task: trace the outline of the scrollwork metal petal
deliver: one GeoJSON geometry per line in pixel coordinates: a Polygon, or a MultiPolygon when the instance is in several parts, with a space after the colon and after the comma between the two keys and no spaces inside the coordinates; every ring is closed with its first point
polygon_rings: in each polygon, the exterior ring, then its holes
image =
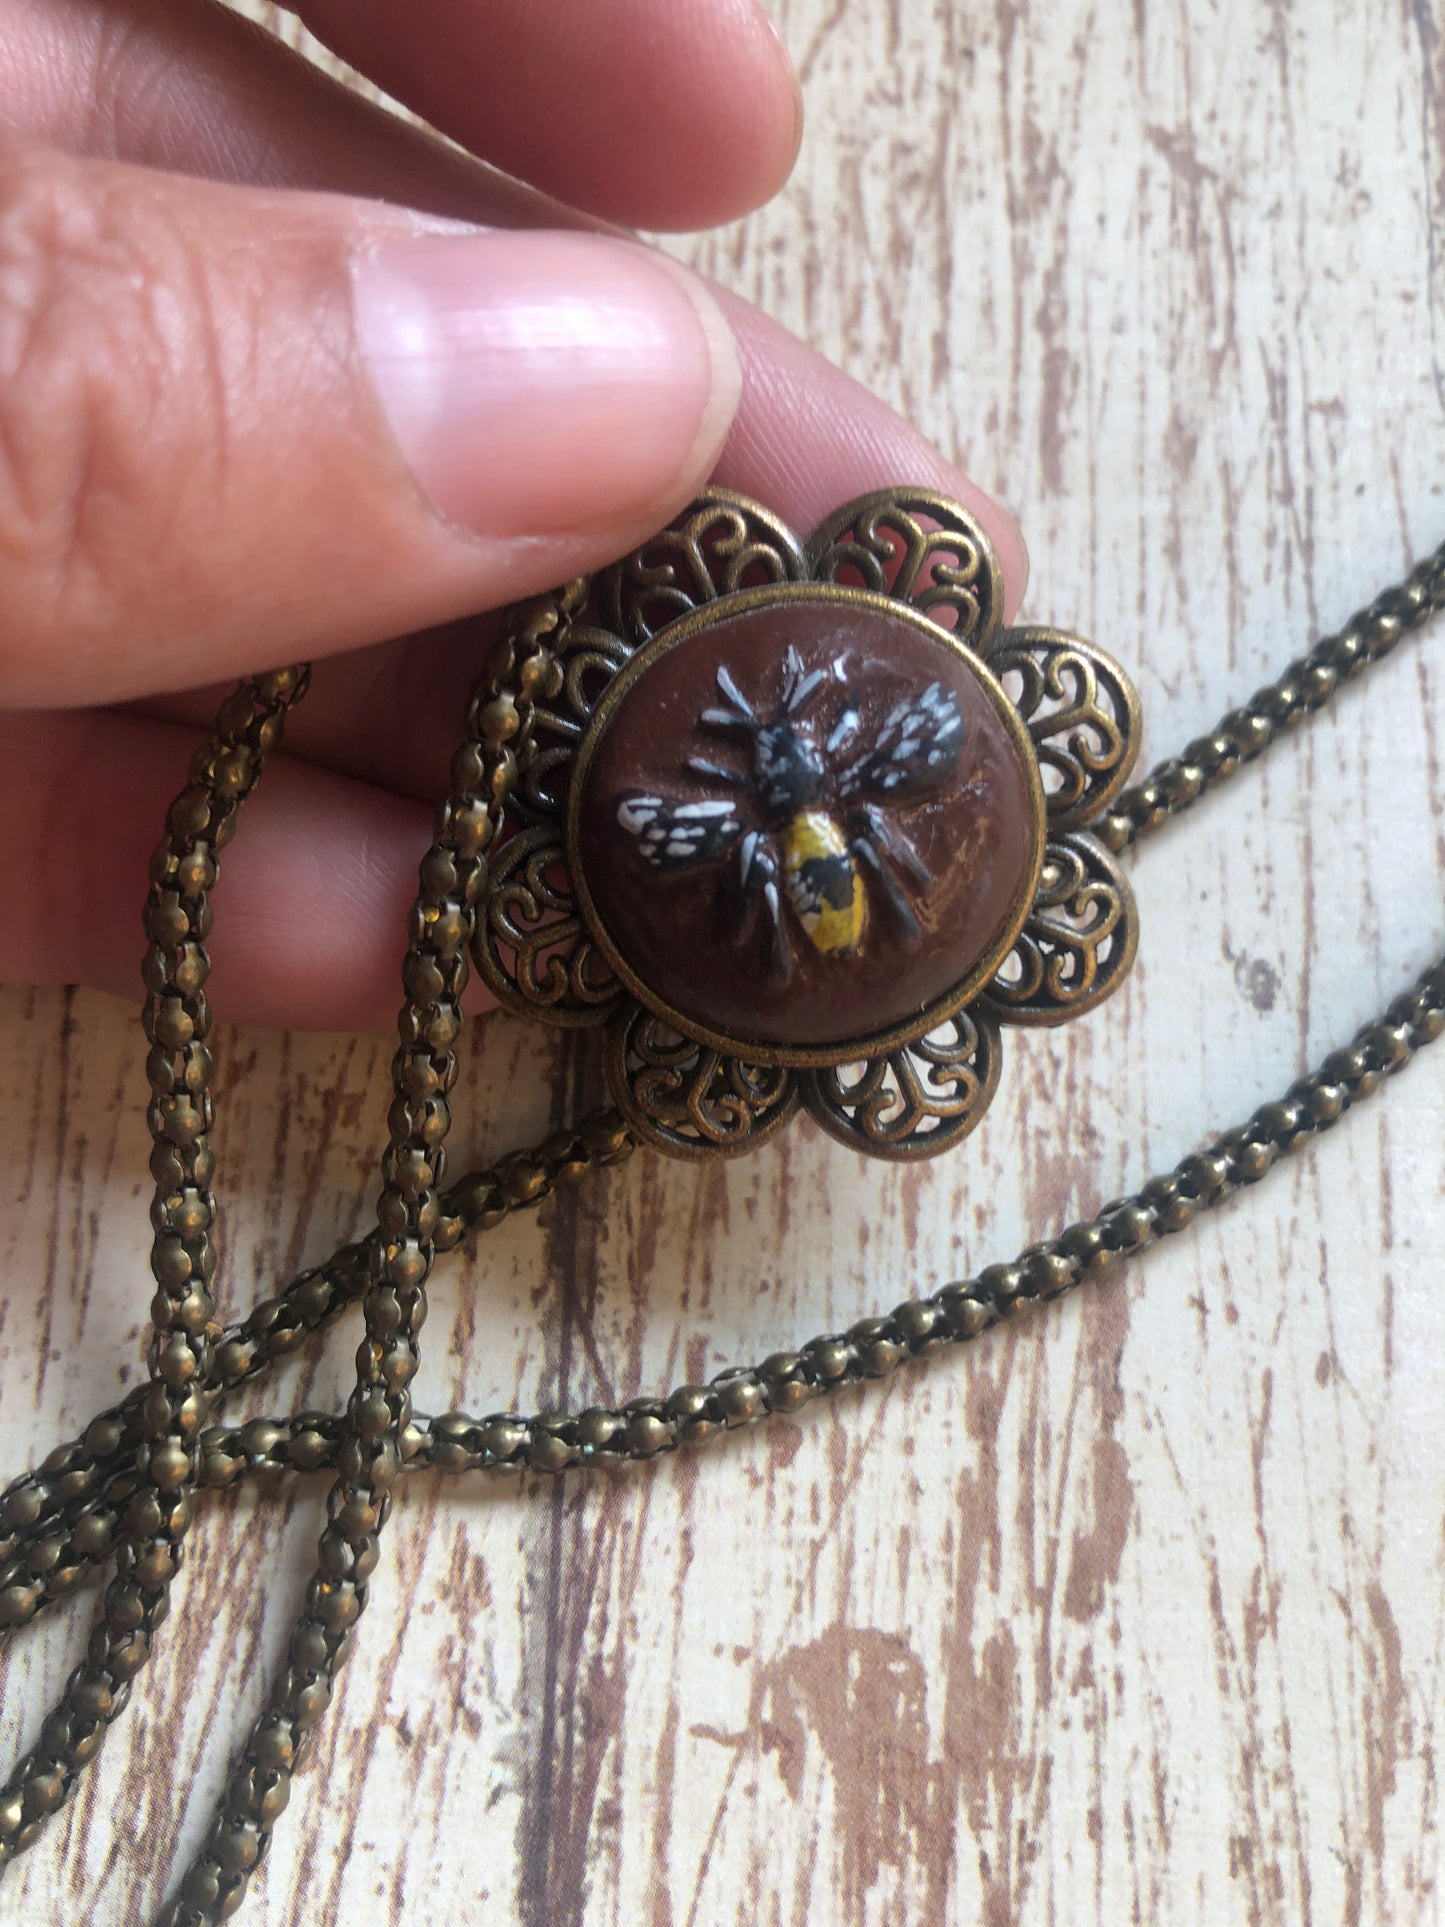
{"type": "Polygon", "coordinates": [[[497,851],[486,899],[476,919],[471,951],[476,967],[502,1005],[522,1014],[564,1026],[594,1026],[607,1021],[623,990],[587,930],[575,902],[559,831],[542,824],[514,836],[497,851]]]}
{"type": "Polygon", "coordinates": [[[1042,771],[1051,830],[1058,831],[1080,828],[1109,805],[1125,784],[1139,752],[1140,702],[1133,684],[1111,657],[1080,637],[1052,628],[1024,627],[1004,630],[991,654],[990,667],[1001,680],[1027,726],[1042,771]]]}
{"type": "Polygon", "coordinates": [[[988,654],[1002,620],[1004,583],[998,559],[982,527],[961,505],[942,495],[922,489],[892,488],[863,496],[836,511],[815,531],[806,548],[814,579],[865,588],[913,605],[980,655],[988,654]]]}
{"type": "Polygon", "coordinates": [[[936,1031],[902,1049],[862,1063],[812,1071],[804,1075],[803,1101],[811,1116],[835,1138],[857,1151],[907,1161],[933,1156],[956,1145],[976,1127],[993,1096],[998,1081],[1001,1057],[998,1029],[991,1021],[971,1009],[957,1013],[936,1031]]]}
{"type": "Polygon", "coordinates": [[[663,1019],[629,1002],[611,1021],[607,1035],[607,1074],[613,1098],[641,1139],[674,1156],[735,1155],[754,1149],[790,1121],[799,1104],[798,1073],[783,1067],[756,1065],[713,1050],[681,1035],[663,1019]]]}
{"type": "Polygon", "coordinates": [[[727,490],[706,490],[676,522],[598,578],[598,618],[636,648],[676,618],[705,603],[743,589],[803,580],[808,572],[798,541],[786,524],[757,503],[727,490]]]}
{"type": "Polygon", "coordinates": [[[1011,952],[987,989],[986,1006],[1002,1022],[1029,1025],[1055,1024],[1094,1007],[1115,990],[1131,967],[1138,941],[1138,916],[1132,889],[1114,857],[1093,837],[1077,832],[1048,843],[1035,903],[1011,952]]]}

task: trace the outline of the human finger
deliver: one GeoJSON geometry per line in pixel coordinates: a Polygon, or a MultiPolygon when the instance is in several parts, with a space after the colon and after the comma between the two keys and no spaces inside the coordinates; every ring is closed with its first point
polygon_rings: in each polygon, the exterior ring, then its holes
{"type": "MultiPolygon", "coordinates": [[[[427,809],[278,754],[272,756],[222,862],[214,931],[208,941],[212,1006],[229,1021],[261,1027],[371,1031],[391,1023],[400,998],[400,947],[430,820],[427,809]]],[[[0,980],[40,984],[77,983],[136,999],[140,996],[141,916],[151,851],[195,744],[189,728],[118,714],[72,712],[31,717],[0,716],[0,878],[8,908],[0,927],[0,980]]],[[[492,1001],[478,985],[477,1008],[492,1001]]]]}
{"type": "Polygon", "coordinates": [[[34,706],[110,700],[336,651],[528,593],[611,558],[681,507],[715,463],[739,392],[737,354],[714,301],[691,276],[637,244],[585,232],[457,231],[372,202],[221,186],[16,144],[0,149],[0,703],[34,706]]]}
{"type": "MultiPolygon", "coordinates": [[[[1023,596],[1028,570],[1026,549],[1015,521],[915,427],[750,305],[720,291],[743,361],[743,398],[715,476],[720,483],[767,504],[804,536],[834,508],[874,488],[903,483],[934,489],[962,503],[976,515],[998,551],[1005,582],[1005,616],[1011,620],[1023,596]]],[[[291,753],[418,800],[433,801],[442,793],[469,686],[481,666],[495,630],[487,619],[474,618],[342,656],[318,667],[311,696],[288,726],[291,753]]],[[[217,687],[169,693],[146,700],[143,712],[205,727],[224,691],[217,687]]]]}
{"type": "Polygon", "coordinates": [[[614,220],[658,229],[710,226],[735,217],[771,198],[791,170],[801,134],[801,99],[790,60],[757,0],[507,0],[431,0],[429,32],[384,0],[296,0],[303,20],[322,41],[433,125],[508,172],[569,203],[614,220]]]}
{"type": "MultiPolygon", "coordinates": [[[[262,33],[244,33],[235,17],[193,0],[69,0],[58,16],[65,32],[21,51],[30,126],[52,138],[124,159],[186,169],[214,179],[247,179],[397,200],[435,214],[502,224],[579,219],[339,85],[262,33]],[[96,57],[98,20],[122,21],[103,60],[96,57]]],[[[802,524],[864,488],[902,480],[936,486],[965,500],[978,511],[1002,558],[1010,614],[1022,598],[1028,565],[1013,519],[919,432],[749,304],[728,293],[721,297],[743,356],[744,385],[721,476],[802,524]]],[[[41,0],[0,0],[33,11],[41,0]]]]}
{"type": "MultiPolygon", "coordinates": [[[[781,186],[795,158],[801,126],[801,99],[791,61],[757,0],[529,0],[434,0],[425,8],[398,8],[371,0],[305,0],[297,9],[314,32],[354,65],[473,153],[563,201],[615,221],[666,229],[715,225],[764,202],[781,186]]],[[[127,122],[131,138],[150,139],[145,123],[158,111],[186,130],[187,140],[232,158],[250,123],[273,123],[291,112],[291,92],[309,92],[296,59],[209,0],[5,0],[0,7],[0,97],[37,132],[71,146],[90,145],[111,116],[127,122]],[[226,115],[217,115],[218,92],[229,96],[226,115]]]]}

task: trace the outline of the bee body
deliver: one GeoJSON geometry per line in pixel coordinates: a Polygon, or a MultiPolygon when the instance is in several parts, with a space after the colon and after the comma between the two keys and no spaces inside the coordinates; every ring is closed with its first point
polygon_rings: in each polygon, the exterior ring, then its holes
{"type": "Polygon", "coordinates": [[[879,895],[897,931],[912,940],[919,928],[901,878],[918,887],[932,880],[929,868],[891,814],[927,799],[956,777],[965,730],[956,697],[939,683],[900,696],[866,726],[858,708],[847,702],[826,732],[809,727],[804,715],[834,676],[829,668],[806,669],[796,649],[788,649],[781,702],[770,719],[761,717],[724,666],[716,671],[722,706],[703,710],[697,724],[742,748],[743,763],[695,754],[686,760],[686,772],[728,793],[686,800],[657,793],[626,792],[616,800],[616,820],[647,865],[660,874],[730,861],[739,902],[738,938],[744,940],[754,920],[762,920],[770,973],[786,982],[791,968],[785,905],[813,949],[824,958],[846,958],[859,952],[867,923],[869,886],[879,895]]]}
{"type": "Polygon", "coordinates": [[[843,956],[857,949],[867,920],[864,884],[844,831],[825,811],[810,808],[794,815],[781,833],[784,879],[789,899],[805,935],[821,955],[843,956]]]}

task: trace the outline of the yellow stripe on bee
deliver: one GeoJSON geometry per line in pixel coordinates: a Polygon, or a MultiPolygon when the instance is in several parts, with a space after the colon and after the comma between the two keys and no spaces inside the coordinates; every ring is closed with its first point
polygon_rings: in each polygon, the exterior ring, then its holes
{"type": "Polygon", "coordinates": [[[844,955],[856,949],[862,936],[866,911],[865,890],[841,828],[823,811],[802,811],[791,820],[783,837],[785,883],[797,917],[813,946],[824,955],[844,955]]]}

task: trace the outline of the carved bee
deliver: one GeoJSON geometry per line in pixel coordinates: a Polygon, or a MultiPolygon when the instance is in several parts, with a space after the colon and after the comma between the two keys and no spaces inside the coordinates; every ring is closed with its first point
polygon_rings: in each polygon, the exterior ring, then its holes
{"type": "Polygon", "coordinates": [[[858,949],[869,917],[865,876],[872,879],[902,936],[915,939],[919,927],[902,882],[921,888],[931,880],[930,871],[888,811],[922,802],[956,774],[965,732],[956,697],[937,683],[898,698],[866,736],[858,708],[848,705],[820,747],[803,723],[806,713],[830,677],[826,669],[806,671],[796,649],[788,649],[780,704],[769,720],[761,718],[724,666],[716,674],[725,707],[704,710],[698,727],[738,739],[748,752],[747,767],[738,769],[702,756],[687,759],[689,772],[743,794],[681,801],[655,793],[630,792],[617,803],[617,822],[647,865],[660,874],[685,870],[735,854],[740,895],[739,941],[759,909],[767,924],[770,970],[785,981],[791,973],[791,949],[784,912],[785,899],[808,941],[823,956],[846,956],[858,949]]]}

